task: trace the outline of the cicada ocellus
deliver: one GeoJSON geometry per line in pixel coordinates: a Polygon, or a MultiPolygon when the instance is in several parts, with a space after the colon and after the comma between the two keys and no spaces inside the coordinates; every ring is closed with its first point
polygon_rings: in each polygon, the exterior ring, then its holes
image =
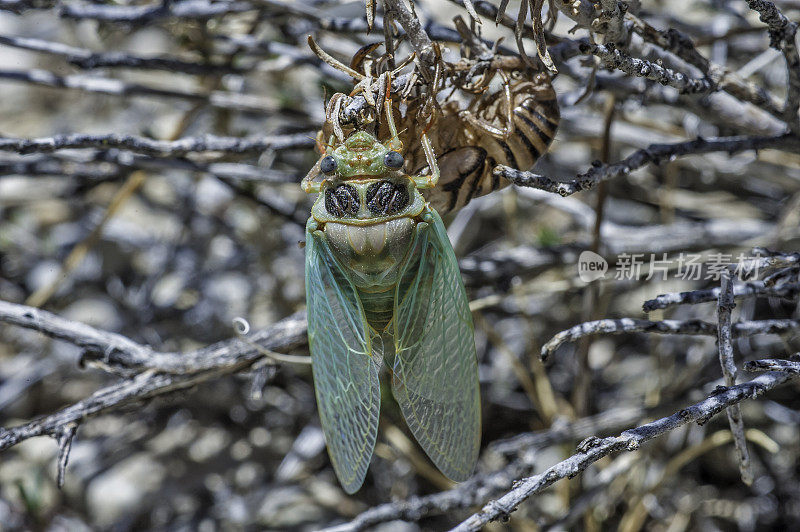
{"type": "Polygon", "coordinates": [[[391,138],[382,143],[367,131],[355,131],[338,143],[333,138],[315,167],[302,182],[305,192],[319,192],[306,227],[306,291],[309,341],[319,413],[333,467],[344,489],[351,494],[361,487],[376,443],[380,405],[379,370],[384,363],[391,372],[391,390],[413,435],[437,467],[451,480],[462,481],[471,475],[478,456],[480,437],[480,400],[473,324],[456,257],[439,214],[427,203],[419,190],[434,187],[440,175],[432,149],[424,131],[421,140],[431,169],[428,175],[410,176],[403,172],[402,146],[393,122],[390,101],[385,106],[391,138]]]}

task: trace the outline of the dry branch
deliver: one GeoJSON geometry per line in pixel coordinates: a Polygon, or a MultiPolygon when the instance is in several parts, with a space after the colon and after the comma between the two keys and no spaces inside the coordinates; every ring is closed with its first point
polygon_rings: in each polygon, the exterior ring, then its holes
{"type": "Polygon", "coordinates": [[[50,313],[22,305],[0,302],[0,321],[40,331],[46,335],[66,341],[84,349],[83,361],[96,364],[113,371],[138,371],[134,376],[103,388],[92,395],[60,411],[16,427],[0,429],[0,452],[28,438],[47,435],[59,438],[65,429],[89,417],[120,407],[131,402],[154,397],[178,389],[184,389],[216,377],[245,370],[265,356],[253,344],[259,345],[270,351],[283,351],[293,349],[306,343],[306,323],[304,313],[290,316],[252,335],[249,343],[237,338],[185,353],[168,353],[155,351],[119,335],[98,330],[83,324],[61,318],[50,313]]]}
{"type": "MultiPolygon", "coordinates": [[[[733,386],[736,382],[737,370],[733,355],[731,313],[735,306],[733,292],[734,282],[730,271],[726,270],[722,272],[717,309],[718,321],[718,353],[724,379],[726,386],[733,386]]],[[[751,485],[753,481],[753,475],[750,464],[749,454],[745,437],[745,431],[742,419],[741,411],[738,405],[731,405],[726,410],[737,453],[741,477],[745,485],[751,485]]]]}
{"type": "MultiPolygon", "coordinates": [[[[655,310],[663,309],[673,306],[687,304],[698,304],[717,300],[721,289],[717,288],[662,294],[653,299],[645,301],[643,308],[644,312],[651,312],[655,310]]],[[[752,281],[735,284],[733,294],[735,300],[750,297],[775,297],[789,300],[797,298],[800,293],[800,285],[788,283],[777,286],[767,286],[764,281],[752,281]]]]}
{"type": "MultiPolygon", "coordinates": [[[[561,344],[588,336],[600,334],[618,334],[638,332],[661,334],[717,336],[718,332],[717,324],[696,319],[688,320],[669,320],[655,321],[627,318],[605,319],[585,322],[558,333],[542,346],[540,357],[546,360],[561,344]]],[[[731,331],[738,336],[748,336],[760,334],[782,334],[787,332],[800,329],[800,321],[787,319],[777,319],[773,320],[745,321],[732,324],[731,331]]]]}
{"type": "Polygon", "coordinates": [[[779,371],[766,373],[747,382],[726,388],[720,387],[707,398],[672,415],[623,432],[619,436],[600,439],[591,438],[579,445],[577,453],[549,468],[542,473],[516,482],[514,488],[502,497],[487,504],[479,511],[452,530],[459,532],[476,531],[493,521],[509,517],[523,501],[545,489],[562,478],[572,478],[595,462],[612,453],[624,450],[635,451],[644,443],[688,423],[696,421],[702,425],[725,408],[747,399],[754,399],[771,389],[792,379],[798,377],[797,373],[779,371]]]}
{"type": "Polygon", "coordinates": [[[792,134],[782,134],[777,136],[700,138],[690,141],[673,144],[655,144],[636,151],[621,161],[611,164],[604,164],[595,160],[591,169],[571,181],[560,183],[531,172],[525,172],[501,165],[497,166],[494,172],[497,176],[508,179],[518,186],[527,186],[536,188],[566,196],[595,187],[598,183],[627,174],[650,163],[659,164],[673,160],[677,157],[716,152],[738,153],[744,151],[771,148],[794,153],[800,149],[800,138],[792,134]]]}
{"type": "Polygon", "coordinates": [[[622,52],[611,43],[604,45],[585,45],[581,47],[581,51],[586,54],[592,54],[598,57],[607,68],[616,68],[632,76],[642,77],[676,89],[681,93],[692,94],[709,92],[714,88],[711,82],[703,78],[692,78],[684,74],[645,60],[632,57],[622,52]]]}
{"type": "Polygon", "coordinates": [[[57,135],[52,137],[27,139],[0,137],[0,151],[9,151],[21,154],[48,153],[65,149],[120,149],[157,157],[181,157],[189,154],[215,152],[230,154],[259,153],[271,149],[277,150],[290,149],[308,149],[314,147],[314,131],[293,134],[241,138],[208,135],[201,137],[188,137],[173,141],[164,141],[143,137],[115,134],[97,135],[77,134],[57,135]]]}
{"type": "Polygon", "coordinates": [[[132,96],[142,96],[163,98],[205,103],[214,107],[263,114],[276,112],[277,107],[269,98],[223,91],[213,91],[206,93],[200,91],[168,89],[96,76],[74,75],[60,76],[52,72],[40,69],[31,70],[0,70],[0,79],[4,79],[52,88],[68,88],[87,92],[125,97],[132,96]]]}
{"type": "Polygon", "coordinates": [[[799,23],[788,20],[778,8],[772,2],[765,0],[747,0],[748,6],[760,14],[760,20],[769,26],[770,46],[781,51],[785,59],[788,77],[787,92],[787,99],[784,111],[784,119],[794,132],[800,134],[800,95],[800,53],[797,48],[796,37],[799,23]]]}
{"type": "Polygon", "coordinates": [[[142,69],[162,70],[200,75],[215,74],[244,74],[248,70],[228,65],[184,60],[172,57],[161,56],[157,57],[144,57],[122,52],[95,52],[85,49],[39,39],[0,35],[0,44],[22,49],[50,54],[61,57],[71,64],[83,69],[92,69],[108,67],[118,67],[142,69]]]}

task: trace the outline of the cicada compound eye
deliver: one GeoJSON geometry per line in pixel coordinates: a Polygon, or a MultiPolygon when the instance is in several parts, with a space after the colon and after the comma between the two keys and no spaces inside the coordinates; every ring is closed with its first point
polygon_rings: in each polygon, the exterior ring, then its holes
{"type": "Polygon", "coordinates": [[[402,167],[404,163],[404,158],[399,152],[395,151],[389,151],[384,158],[384,162],[385,166],[389,168],[398,169],[402,167]]]}
{"type": "Polygon", "coordinates": [[[321,160],[320,165],[320,169],[323,173],[328,174],[335,172],[337,168],[337,164],[336,159],[332,156],[328,155],[321,160]]]}

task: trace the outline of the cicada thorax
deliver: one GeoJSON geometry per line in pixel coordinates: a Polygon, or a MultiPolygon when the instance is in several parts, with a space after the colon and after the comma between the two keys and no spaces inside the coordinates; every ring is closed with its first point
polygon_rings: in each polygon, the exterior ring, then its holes
{"type": "Polygon", "coordinates": [[[324,155],[316,167],[324,176],[319,189],[319,195],[312,209],[313,230],[323,241],[358,292],[368,323],[380,335],[388,326],[393,314],[394,290],[403,271],[408,271],[409,261],[418,260],[411,251],[415,233],[427,208],[425,200],[410,177],[402,171],[403,155],[390,148],[399,147],[394,138],[382,143],[373,135],[363,130],[346,131],[345,141],[325,145],[324,155]]]}
{"type": "Polygon", "coordinates": [[[557,100],[549,75],[540,72],[531,79],[512,80],[508,85],[509,100],[502,89],[472,96],[472,100],[465,106],[455,100],[444,102],[428,123],[406,121],[409,131],[406,138],[410,144],[408,159],[413,171],[418,173],[426,164],[423,150],[416,139],[425,127],[435,150],[441,175],[437,187],[423,192],[433,207],[443,214],[463,207],[473,199],[508,186],[511,182],[495,175],[493,171],[498,164],[528,171],[548,149],[556,133],[560,118],[557,100]]]}

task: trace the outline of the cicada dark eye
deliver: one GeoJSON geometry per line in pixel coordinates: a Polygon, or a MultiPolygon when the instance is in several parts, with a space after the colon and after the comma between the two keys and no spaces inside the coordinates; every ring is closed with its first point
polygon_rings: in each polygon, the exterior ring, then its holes
{"type": "Polygon", "coordinates": [[[337,163],[334,157],[329,155],[323,158],[320,163],[320,170],[326,174],[330,174],[336,171],[337,167],[337,163]]]}
{"type": "Polygon", "coordinates": [[[399,152],[395,151],[389,151],[384,158],[384,162],[385,166],[389,168],[398,169],[402,167],[404,163],[403,156],[399,152]]]}

